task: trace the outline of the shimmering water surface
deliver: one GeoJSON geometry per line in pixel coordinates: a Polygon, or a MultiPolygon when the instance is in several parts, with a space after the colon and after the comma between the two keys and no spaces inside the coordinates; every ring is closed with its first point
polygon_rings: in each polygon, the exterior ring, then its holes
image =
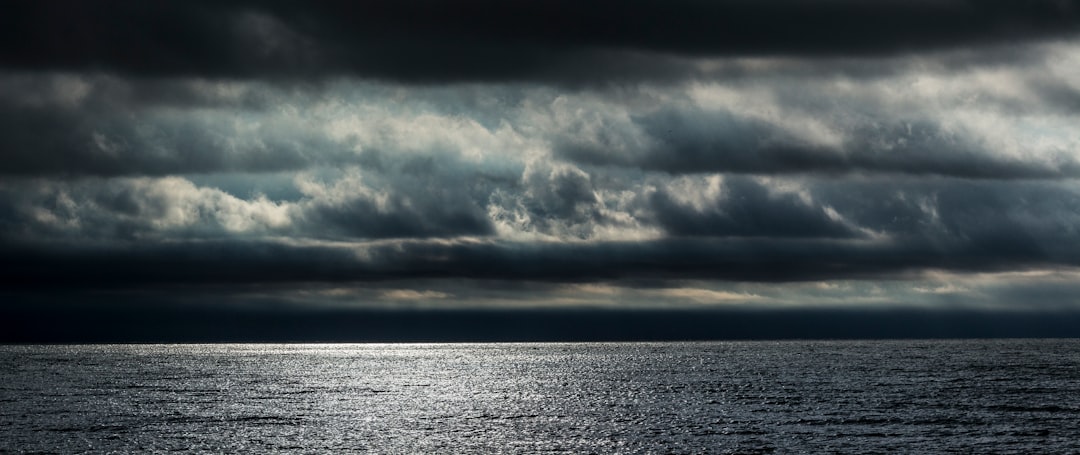
{"type": "Polygon", "coordinates": [[[180,450],[230,452],[519,453],[792,453],[849,452],[1080,453],[1080,340],[979,340],[973,341],[838,341],[561,344],[0,346],[0,452],[119,452],[180,450]]]}

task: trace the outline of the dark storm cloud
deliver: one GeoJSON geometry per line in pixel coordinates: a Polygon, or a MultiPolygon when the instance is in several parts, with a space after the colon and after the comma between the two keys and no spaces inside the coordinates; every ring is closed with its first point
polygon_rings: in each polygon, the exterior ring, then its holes
{"type": "MultiPolygon", "coordinates": [[[[479,147],[458,134],[471,133],[472,139],[492,133],[508,115],[516,115],[514,97],[524,98],[529,94],[525,89],[505,87],[493,94],[478,86],[462,94],[450,89],[419,90],[401,100],[401,87],[346,81],[330,84],[293,84],[285,86],[255,82],[217,81],[201,79],[128,79],[100,74],[0,74],[0,144],[5,160],[0,175],[25,177],[134,176],[157,176],[199,173],[260,173],[309,170],[320,167],[362,166],[374,172],[415,173],[424,171],[414,162],[410,172],[402,162],[417,156],[442,160],[460,155],[462,146],[479,147]],[[512,100],[489,107],[476,101],[508,96],[512,100]],[[335,122],[346,122],[339,135],[334,128],[335,122]],[[418,127],[417,118],[431,120],[424,128],[418,127]]],[[[479,170],[491,174],[503,170],[479,170]]]]}
{"type": "Polygon", "coordinates": [[[301,186],[316,186],[307,197],[297,202],[290,234],[303,237],[349,239],[433,237],[452,237],[466,235],[485,236],[494,234],[494,227],[485,210],[485,204],[494,188],[514,186],[516,181],[502,176],[489,174],[462,161],[456,150],[440,150],[419,154],[387,153],[374,149],[363,152],[358,158],[361,168],[352,168],[344,175],[332,175],[324,181],[304,182],[301,186]]]}
{"type": "Polygon", "coordinates": [[[243,117],[227,112],[202,112],[195,116],[184,112],[167,112],[132,109],[77,107],[71,109],[4,104],[0,101],[0,146],[4,151],[5,164],[0,173],[10,175],[161,175],[180,173],[222,171],[245,171],[260,172],[301,169],[316,163],[332,164],[346,160],[351,153],[341,145],[290,122],[267,118],[245,124],[243,117]]]}
{"type": "MultiPolygon", "coordinates": [[[[588,245],[405,244],[365,250],[365,261],[347,249],[319,247],[297,247],[235,240],[230,242],[202,242],[193,244],[119,245],[93,248],[55,245],[48,247],[7,246],[4,250],[4,288],[143,288],[148,286],[304,282],[338,282],[450,278],[582,282],[617,279],[677,279],[697,278],[764,281],[809,280],[840,277],[871,277],[912,267],[955,264],[965,258],[947,256],[948,252],[917,248],[874,247],[864,248],[849,244],[803,241],[786,242],[690,240],[588,245]]],[[[967,267],[991,268],[993,263],[984,262],[967,267]]]]}
{"type": "Polygon", "coordinates": [[[1044,80],[1035,81],[1032,85],[1034,93],[1041,98],[1046,105],[1056,109],[1062,113],[1075,115],[1080,113],[1080,89],[1069,85],[1059,80],[1044,80]]]}
{"type": "MultiPolygon", "coordinates": [[[[1027,146],[1021,153],[1005,150],[1002,138],[987,138],[986,127],[955,122],[956,115],[978,106],[999,122],[1021,113],[1044,124],[1074,108],[1077,89],[1067,79],[1030,70],[1005,73],[1007,90],[1034,94],[1028,98],[994,96],[992,79],[940,102],[923,94],[911,101],[882,93],[900,88],[911,73],[845,90],[832,80],[772,79],[699,89],[739,92],[737,99],[701,107],[693,87],[675,90],[672,97],[656,87],[561,93],[548,87],[504,85],[451,88],[418,88],[351,82],[294,86],[192,79],[125,79],[99,74],[16,74],[0,75],[0,146],[7,156],[0,175],[105,176],[298,171],[323,166],[359,165],[373,172],[382,172],[397,155],[460,156],[466,150],[481,151],[486,168],[480,174],[519,172],[520,149],[550,149],[557,160],[674,173],[887,173],[987,179],[1064,178],[1080,176],[1080,165],[1069,151],[1068,135],[1057,134],[1050,145],[1027,146]]],[[[953,84],[970,74],[939,76],[939,84],[953,84]]],[[[403,173],[400,163],[389,171],[403,173]]],[[[433,174],[446,172],[437,166],[433,174]]]]}
{"type": "Polygon", "coordinates": [[[320,237],[357,238],[432,237],[466,235],[489,235],[493,233],[493,227],[485,212],[463,193],[438,192],[425,194],[423,190],[412,192],[413,197],[403,192],[391,192],[380,200],[369,197],[348,197],[340,201],[318,201],[305,208],[298,228],[300,236],[318,233],[320,237]]]}
{"type": "Polygon", "coordinates": [[[135,240],[248,238],[266,235],[295,236],[304,238],[343,239],[402,238],[492,234],[491,222],[464,186],[457,191],[428,192],[432,188],[407,179],[397,179],[375,191],[359,182],[356,175],[349,175],[329,187],[312,182],[304,187],[318,193],[290,201],[273,201],[260,194],[244,199],[215,188],[201,187],[181,178],[76,179],[71,181],[31,180],[0,183],[0,237],[30,241],[49,240],[99,242],[112,239],[135,240]]]}
{"type": "MultiPolygon", "coordinates": [[[[6,341],[331,341],[623,339],[821,337],[974,336],[1066,333],[1077,303],[1076,267],[1080,267],[1080,191],[1072,181],[995,181],[898,177],[871,180],[818,178],[794,180],[724,176],[715,199],[677,181],[659,189],[669,207],[645,196],[635,200],[672,237],[629,241],[513,241],[497,237],[350,242],[314,242],[311,237],[344,237],[332,221],[304,224],[306,210],[297,212],[299,224],[274,225],[271,201],[242,200],[178,179],[103,179],[99,182],[47,182],[46,192],[8,186],[0,197],[0,317],[20,328],[3,332],[6,341]],[[547,310],[507,313],[507,306],[548,306],[547,310]],[[580,317],[605,329],[586,332],[580,317]],[[576,310],[550,309],[570,299],[576,310]],[[687,309],[720,303],[708,312],[687,309]],[[758,311],[776,311],[760,318],[747,316],[758,311]],[[795,313],[787,303],[810,309],[795,313]],[[535,321],[551,321],[542,331],[535,321]],[[613,310],[595,310],[606,302],[613,310]]],[[[583,216],[607,183],[569,168],[531,169],[520,190],[536,215],[558,220],[583,216]]],[[[339,201],[355,236],[376,236],[386,217],[408,218],[421,212],[357,213],[351,209],[367,190],[346,178],[344,184],[324,184],[325,201],[339,201]]],[[[456,222],[434,215],[387,235],[451,235],[456,222]]],[[[387,158],[383,168],[414,167],[387,158]]]]}
{"type": "MultiPolygon", "coordinates": [[[[922,175],[938,175],[976,179],[1012,179],[1067,178],[1080,176],[1080,163],[1064,153],[1052,160],[1036,160],[997,156],[993,148],[966,134],[943,129],[933,119],[896,120],[884,119],[838,126],[845,136],[841,144],[822,144],[803,138],[776,123],[740,115],[726,110],[707,110],[689,107],[676,107],[633,117],[631,126],[644,133],[646,140],[640,143],[624,144],[622,136],[631,136],[635,131],[615,127],[598,141],[571,136],[556,141],[555,155],[583,164],[624,166],[673,173],[738,173],[761,174],[813,173],[836,174],[865,172],[922,175]]],[[[1053,103],[1068,108],[1072,88],[1059,85],[1037,86],[1043,90],[1060,92],[1053,103]]],[[[821,106],[813,111],[821,115],[836,115],[836,106],[821,106]]]]}
{"type": "Polygon", "coordinates": [[[917,182],[905,185],[843,184],[835,185],[819,184],[811,191],[857,224],[871,230],[890,233],[896,238],[925,244],[941,251],[951,250],[966,257],[963,262],[1014,258],[1018,261],[1038,258],[1052,263],[1075,264],[1078,258],[1077,252],[1065,245],[1080,241],[1074,225],[1080,220],[1080,196],[1070,182],[1057,185],[1031,182],[1002,185],[992,182],[953,181],[949,182],[917,182]]]}
{"type": "Polygon", "coordinates": [[[575,216],[583,205],[587,207],[596,202],[596,197],[588,175],[581,171],[565,169],[555,169],[545,175],[541,172],[534,172],[526,174],[524,180],[534,213],[542,217],[567,218],[575,216]]]}
{"type": "Polygon", "coordinates": [[[537,80],[604,79],[635,72],[651,78],[668,70],[655,68],[653,56],[812,55],[878,55],[961,46],[972,46],[1073,36],[1080,21],[1080,7],[1072,1],[904,1],[866,2],[843,0],[813,2],[796,0],[703,2],[691,1],[663,2],[499,2],[493,1],[437,2],[415,1],[354,4],[350,2],[143,2],[119,1],[89,3],[72,1],[8,2],[0,26],[0,66],[35,70],[99,70],[148,75],[192,75],[251,77],[344,74],[416,81],[533,79],[537,80]]]}
{"type": "Polygon", "coordinates": [[[84,241],[93,242],[110,239],[138,240],[185,239],[205,237],[242,236],[247,231],[262,233],[281,231],[273,219],[285,217],[284,208],[264,198],[245,201],[218,190],[198,187],[183,179],[171,178],[156,180],[140,179],[104,180],[91,179],[61,182],[46,180],[11,180],[0,183],[0,237],[13,241],[84,241]]]}
{"type": "Polygon", "coordinates": [[[854,229],[828,217],[823,209],[801,202],[797,195],[791,193],[771,198],[766,187],[747,178],[729,178],[724,181],[722,199],[706,202],[707,206],[700,209],[677,202],[667,191],[659,191],[651,195],[650,204],[658,223],[669,234],[679,236],[751,237],[802,237],[851,238],[861,236],[854,229]]]}
{"type": "Polygon", "coordinates": [[[0,321],[30,328],[0,333],[0,341],[447,340],[640,339],[830,336],[969,336],[1037,334],[1039,325],[1074,334],[1080,291],[1080,164],[1075,116],[1080,112],[1080,3],[1073,0],[991,0],[554,1],[252,2],[242,0],[171,2],[7,1],[0,11],[0,321]],[[744,310],[627,313],[626,309],[697,309],[703,306],[744,310]],[[1036,318],[985,315],[1020,309],[1043,312],[1036,318]],[[921,308],[928,311],[870,313],[868,308],[921,308]],[[548,309],[511,313],[512,306],[548,309]]]}
{"type": "Polygon", "coordinates": [[[929,268],[959,271],[996,271],[1037,267],[1080,266],[1080,251],[1073,235],[1049,240],[1017,237],[1014,224],[990,228],[971,241],[958,237],[909,236],[893,241],[868,241],[687,238],[636,242],[530,244],[507,242],[410,242],[368,246],[357,250],[335,246],[294,246],[262,241],[217,241],[150,243],[108,243],[89,247],[61,241],[46,245],[27,243],[3,246],[3,286],[10,289],[31,288],[136,288],[177,285],[332,282],[437,279],[523,280],[573,283],[615,280],[677,280],[692,279],[779,282],[836,279],[889,279],[929,268]]]}
{"type": "MultiPolygon", "coordinates": [[[[0,98],[0,144],[6,155],[0,174],[25,176],[44,175],[161,175],[208,172],[275,172],[357,163],[378,171],[383,160],[394,153],[394,142],[356,154],[349,139],[334,139],[304,116],[276,116],[272,110],[205,109],[167,103],[138,106],[90,101],[67,107],[56,103],[40,105],[0,98]]],[[[801,138],[777,124],[724,111],[672,107],[634,117],[630,125],[606,125],[599,140],[591,140],[572,130],[540,130],[538,139],[553,138],[555,156],[582,164],[623,166],[674,173],[728,172],[735,173],[880,173],[927,174],[986,179],[1057,178],[1080,176],[1080,164],[1064,152],[1052,161],[999,157],[992,148],[965,134],[945,131],[930,120],[895,121],[851,126],[842,145],[821,145],[801,138]],[[647,139],[642,143],[625,143],[641,133],[647,139]]],[[[1062,109],[1072,109],[1077,99],[1070,86],[1039,85],[1062,109]]],[[[429,153],[458,153],[448,145],[429,153]]]]}
{"type": "Polygon", "coordinates": [[[835,181],[826,177],[788,181],[727,176],[711,195],[694,184],[674,182],[628,200],[625,213],[636,214],[643,229],[658,228],[672,237],[647,240],[525,242],[497,237],[489,211],[524,208],[538,233],[584,239],[615,217],[601,214],[597,195],[609,191],[580,171],[554,169],[528,173],[522,187],[449,184],[428,170],[413,178],[396,175],[388,182],[366,181],[362,175],[348,174],[332,183],[304,182],[300,188],[309,196],[290,202],[240,198],[178,178],[5,183],[0,190],[0,238],[5,241],[6,284],[35,283],[121,284],[184,282],[329,282],[427,278],[568,281],[683,279],[790,281],[864,277],[887,278],[929,268],[960,271],[1080,265],[1080,239],[1074,226],[1080,222],[1080,192],[1072,181],[1021,181],[1004,184],[993,181],[948,179],[923,180],[907,178],[835,181]],[[296,248],[273,238],[351,240],[422,237],[432,240],[296,248]],[[477,239],[439,239],[464,235],[477,239]]]}
{"type": "Polygon", "coordinates": [[[288,87],[255,81],[210,80],[201,78],[132,78],[93,71],[79,72],[33,72],[8,70],[0,74],[0,100],[13,108],[87,109],[94,113],[115,110],[140,111],[147,108],[163,106],[180,109],[232,108],[242,111],[268,109],[286,102],[290,89],[318,88],[320,84],[294,84],[288,87]]]}

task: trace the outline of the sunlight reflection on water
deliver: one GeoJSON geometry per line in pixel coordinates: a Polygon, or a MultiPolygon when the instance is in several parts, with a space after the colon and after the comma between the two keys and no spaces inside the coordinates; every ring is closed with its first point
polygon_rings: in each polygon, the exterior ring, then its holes
{"type": "Polygon", "coordinates": [[[0,346],[0,421],[0,451],[78,451],[188,450],[211,451],[368,451],[401,453],[464,452],[664,452],[883,451],[1069,452],[1080,448],[1080,340],[995,340],[987,341],[834,341],[675,343],[508,344],[0,346]]]}

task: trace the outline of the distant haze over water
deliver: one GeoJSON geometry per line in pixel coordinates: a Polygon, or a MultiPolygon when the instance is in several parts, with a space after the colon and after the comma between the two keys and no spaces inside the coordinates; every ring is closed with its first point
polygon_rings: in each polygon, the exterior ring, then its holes
{"type": "Polygon", "coordinates": [[[306,342],[436,342],[515,341],[667,341],[789,339],[975,338],[1021,337],[1040,338],[1080,338],[1080,311],[1017,311],[924,309],[804,308],[759,309],[745,307],[660,309],[571,308],[495,309],[393,309],[281,308],[221,308],[206,304],[194,307],[162,305],[152,302],[104,305],[70,303],[16,306],[0,313],[7,326],[0,333],[0,342],[43,343],[306,342]]]}

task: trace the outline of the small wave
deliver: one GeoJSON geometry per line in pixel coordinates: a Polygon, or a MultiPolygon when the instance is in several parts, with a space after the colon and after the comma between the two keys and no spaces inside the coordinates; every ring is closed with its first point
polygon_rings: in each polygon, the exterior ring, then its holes
{"type": "Polygon", "coordinates": [[[1011,412],[1037,412],[1060,413],[1076,413],[1080,412],[1080,408],[1057,406],[1059,405],[1031,405],[1027,406],[1023,405],[992,405],[985,408],[989,410],[1011,412]]]}
{"type": "Polygon", "coordinates": [[[249,416],[242,416],[226,418],[224,421],[229,422],[258,423],[256,422],[277,423],[282,423],[297,424],[303,422],[303,419],[298,417],[274,416],[269,416],[251,415],[249,416]]]}
{"type": "Polygon", "coordinates": [[[47,431],[60,433],[103,432],[125,432],[130,430],[133,428],[123,425],[111,424],[107,425],[95,424],[96,425],[80,426],[69,426],[46,428],[47,431]]]}

